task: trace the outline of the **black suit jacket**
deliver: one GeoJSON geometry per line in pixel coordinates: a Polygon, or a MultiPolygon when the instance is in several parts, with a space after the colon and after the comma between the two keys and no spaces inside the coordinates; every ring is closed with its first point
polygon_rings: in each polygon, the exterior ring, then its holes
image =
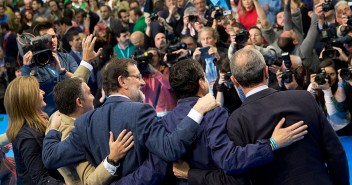
{"type": "Polygon", "coordinates": [[[285,148],[277,150],[274,154],[276,158],[273,163],[259,167],[250,171],[251,180],[254,185],[258,184],[283,185],[316,185],[349,184],[349,174],[346,155],[344,150],[337,136],[327,120],[325,116],[316,103],[313,97],[309,92],[296,90],[286,91],[279,91],[269,88],[247,97],[243,103],[230,117],[227,124],[227,129],[230,137],[237,144],[243,146],[249,143],[254,143],[260,138],[270,138],[274,128],[281,118],[285,116],[286,120],[284,127],[291,125],[296,122],[302,120],[308,125],[308,133],[303,140],[297,142],[285,148]]]}

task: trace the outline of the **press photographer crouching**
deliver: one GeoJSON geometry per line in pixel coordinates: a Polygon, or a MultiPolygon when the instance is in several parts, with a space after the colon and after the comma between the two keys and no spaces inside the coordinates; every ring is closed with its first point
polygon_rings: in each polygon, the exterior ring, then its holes
{"type": "Polygon", "coordinates": [[[157,48],[148,48],[146,55],[145,53],[146,58],[142,59],[145,61],[143,63],[146,68],[140,69],[141,61],[137,59],[138,65],[137,65],[142,75],[143,81],[144,79],[145,84],[141,89],[145,96],[145,100],[144,102],[149,104],[153,106],[157,112],[157,116],[159,119],[173,109],[176,105],[176,99],[169,82],[169,67],[163,64],[162,60],[163,58],[162,54],[159,52],[157,48]]]}
{"type": "Polygon", "coordinates": [[[345,68],[338,73],[335,67],[335,63],[332,59],[328,59],[323,61],[320,65],[321,69],[320,73],[311,75],[311,83],[307,90],[313,94],[316,98],[318,103],[324,111],[326,115],[329,122],[338,135],[352,135],[352,125],[350,124],[351,118],[350,112],[351,106],[351,98],[345,95],[351,92],[351,87],[347,81],[351,81],[350,69],[345,68]]]}
{"type": "Polygon", "coordinates": [[[41,89],[45,92],[44,100],[48,105],[43,109],[49,116],[56,111],[56,107],[53,101],[53,89],[56,84],[60,81],[68,77],[71,77],[73,73],[78,67],[73,57],[66,53],[58,52],[58,39],[55,32],[54,25],[48,22],[42,22],[44,23],[39,23],[33,27],[33,32],[36,37],[32,35],[28,34],[23,34],[19,36],[17,40],[20,52],[23,59],[22,76],[35,76],[38,80],[41,89]]]}

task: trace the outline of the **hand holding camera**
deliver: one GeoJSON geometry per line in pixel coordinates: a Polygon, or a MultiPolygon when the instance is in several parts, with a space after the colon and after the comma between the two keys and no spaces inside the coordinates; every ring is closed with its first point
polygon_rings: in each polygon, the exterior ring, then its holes
{"type": "Polygon", "coordinates": [[[28,51],[23,57],[23,65],[27,65],[28,66],[32,64],[32,60],[33,56],[32,51],[28,51]]]}

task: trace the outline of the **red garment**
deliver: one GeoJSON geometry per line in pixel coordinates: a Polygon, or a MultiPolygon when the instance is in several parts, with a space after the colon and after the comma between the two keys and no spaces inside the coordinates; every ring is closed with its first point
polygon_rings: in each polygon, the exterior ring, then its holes
{"type": "Polygon", "coordinates": [[[256,25],[256,24],[258,17],[257,13],[254,7],[251,11],[248,11],[244,13],[246,14],[239,13],[239,21],[247,30],[252,26],[256,25]]]}

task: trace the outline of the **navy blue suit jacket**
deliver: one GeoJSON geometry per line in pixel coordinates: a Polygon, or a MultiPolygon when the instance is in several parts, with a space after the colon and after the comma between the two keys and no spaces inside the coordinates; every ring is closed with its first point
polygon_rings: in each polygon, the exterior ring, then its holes
{"type": "MultiPolygon", "coordinates": [[[[198,136],[200,131],[200,126],[187,116],[172,134],[168,133],[164,126],[157,122],[155,110],[150,105],[132,101],[125,97],[119,96],[113,96],[108,98],[104,104],[100,107],[84,114],[75,121],[75,127],[68,138],[61,142],[57,139],[61,137],[58,131],[52,130],[47,134],[44,140],[43,155],[43,161],[46,167],[51,168],[57,168],[77,163],[83,160],[87,160],[96,167],[109,153],[109,131],[113,131],[115,139],[124,128],[133,132],[134,140],[134,146],[120,163],[119,171],[119,175],[125,176],[134,171],[146,161],[150,157],[149,152],[158,156],[167,161],[172,162],[177,160],[186,152],[188,148],[198,136]]],[[[152,175],[152,169],[148,169],[134,174],[137,179],[136,175],[143,179],[152,175]]],[[[161,160],[156,160],[157,166],[161,160]]],[[[156,173],[160,173],[159,169],[156,173]]]]}
{"type": "Polygon", "coordinates": [[[283,91],[279,91],[269,88],[247,97],[240,107],[233,112],[227,123],[227,129],[230,137],[238,145],[243,146],[249,143],[254,143],[260,138],[266,138],[270,137],[276,125],[283,116],[287,119],[283,127],[291,125],[298,121],[303,120],[308,126],[308,133],[303,140],[297,142],[289,146],[278,150],[274,153],[275,157],[274,162],[252,170],[250,174],[253,185],[259,184],[262,185],[298,185],[330,185],[334,184],[345,185],[349,185],[349,174],[346,155],[344,150],[337,136],[313,97],[309,92],[300,90],[283,91]]]}
{"type": "MultiPolygon", "coordinates": [[[[228,181],[233,182],[232,177],[223,173],[218,173],[217,169],[222,168],[226,173],[236,174],[241,173],[252,167],[265,164],[271,162],[273,157],[270,146],[268,143],[260,141],[255,144],[248,145],[245,147],[236,147],[227,135],[226,127],[226,123],[228,116],[228,112],[223,108],[219,107],[208,112],[204,117],[201,123],[202,132],[194,144],[191,150],[190,150],[183,156],[183,160],[187,161],[192,169],[193,168],[208,170],[215,170],[215,171],[219,177],[215,180],[208,179],[204,177],[194,177],[199,179],[203,178],[207,181],[212,181],[224,184],[223,181],[228,181]]],[[[162,118],[161,123],[172,133],[180,122],[187,114],[198,100],[198,97],[190,97],[179,100],[174,110],[162,118]]]]}

